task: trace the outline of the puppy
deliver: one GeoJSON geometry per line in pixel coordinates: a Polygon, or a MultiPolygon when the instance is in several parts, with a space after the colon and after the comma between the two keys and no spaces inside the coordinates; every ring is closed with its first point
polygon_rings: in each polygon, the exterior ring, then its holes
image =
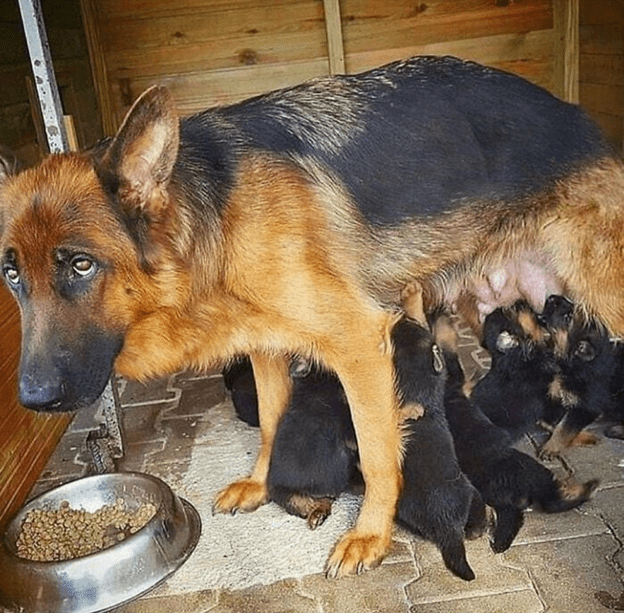
{"type": "Polygon", "coordinates": [[[545,341],[545,334],[534,313],[526,303],[518,302],[514,306],[496,309],[485,318],[481,343],[490,354],[492,361],[490,370],[473,387],[471,397],[487,417],[495,424],[503,428],[515,441],[535,427],[538,421],[546,419],[555,408],[549,405],[548,393],[557,369],[554,358],[545,341]]]}
{"type": "Polygon", "coordinates": [[[392,336],[395,351],[394,358],[398,387],[404,411],[419,406],[424,407],[424,414],[418,420],[408,416],[404,423],[405,433],[405,453],[403,465],[404,486],[399,502],[397,516],[399,522],[415,533],[437,545],[448,569],[463,580],[472,580],[475,576],[466,559],[464,537],[472,538],[482,533],[486,522],[485,507],[480,495],[463,473],[456,456],[452,438],[445,418],[443,405],[446,369],[440,350],[425,327],[411,320],[403,319],[395,326],[392,336]]]}
{"type": "Polygon", "coordinates": [[[363,480],[359,471],[356,438],[347,400],[338,377],[299,360],[290,368],[293,379],[293,394],[288,408],[279,425],[270,462],[268,481],[270,498],[291,514],[305,518],[310,528],[314,529],[321,525],[331,512],[333,502],[342,492],[363,487],[363,480]]]}
{"type": "Polygon", "coordinates": [[[441,316],[435,321],[435,335],[444,352],[448,374],[444,403],[447,419],[454,439],[456,452],[461,468],[481,494],[485,503],[493,507],[496,513],[496,520],[491,539],[491,546],[494,552],[502,552],[510,547],[524,521],[523,511],[530,507],[549,513],[561,512],[575,508],[589,499],[599,482],[595,480],[582,484],[571,481],[565,485],[558,483],[552,472],[532,457],[513,448],[511,436],[504,429],[494,425],[482,411],[474,399],[467,398],[463,391],[465,377],[457,355],[456,336],[448,318],[441,316]]]}
{"type": "Polygon", "coordinates": [[[252,426],[259,427],[258,400],[256,387],[251,362],[248,357],[244,356],[233,360],[223,368],[222,373],[223,378],[226,389],[230,392],[231,398],[238,418],[252,426]]]}
{"type": "Polygon", "coordinates": [[[563,297],[552,296],[548,299],[541,319],[550,332],[554,354],[557,364],[557,372],[550,385],[548,397],[551,415],[546,415],[546,422],[556,424],[549,439],[542,447],[540,455],[545,458],[557,457],[572,444],[595,442],[595,437],[587,433],[580,436],[583,429],[599,417],[613,414],[615,399],[612,394],[612,382],[616,381],[618,360],[610,339],[603,327],[580,314],[575,313],[573,305],[563,297]],[[552,418],[562,414],[559,420],[552,418]]]}

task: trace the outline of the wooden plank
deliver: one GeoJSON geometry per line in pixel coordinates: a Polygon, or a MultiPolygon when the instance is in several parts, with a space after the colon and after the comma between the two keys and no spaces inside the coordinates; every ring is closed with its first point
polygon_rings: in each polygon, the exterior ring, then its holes
{"type": "Polygon", "coordinates": [[[582,54],[580,57],[579,76],[580,82],[610,85],[624,85],[624,56],[620,55],[582,54]]]}
{"type": "Polygon", "coordinates": [[[580,24],[585,25],[595,25],[613,23],[621,23],[624,19],[624,2],[621,0],[584,0],[580,5],[580,24]]]}
{"type": "Polygon", "coordinates": [[[345,73],[345,59],[343,37],[342,31],[339,0],[324,0],[324,11],[328,45],[329,71],[332,75],[345,73]]]}
{"type": "MultiPolygon", "coordinates": [[[[260,0],[192,0],[168,0],[164,2],[156,2],[152,0],[97,0],[102,18],[109,19],[120,19],[126,17],[149,19],[166,16],[179,15],[185,12],[194,11],[206,16],[226,10],[238,9],[243,10],[250,10],[258,7],[260,0]]],[[[270,6],[273,10],[280,11],[286,6],[300,4],[302,0],[270,0],[270,6]]]]}
{"type": "MultiPolygon", "coordinates": [[[[217,71],[190,73],[182,75],[170,75],[159,79],[158,83],[165,85],[172,91],[179,112],[184,115],[203,110],[210,106],[231,103],[271,90],[294,85],[309,79],[327,74],[327,59],[319,59],[310,61],[266,66],[242,67],[233,69],[217,71]]],[[[142,91],[154,83],[150,76],[133,80],[130,84],[133,99],[137,97],[142,91]]],[[[117,103],[121,106],[122,98],[121,93],[116,91],[117,103]]]]}
{"type": "Polygon", "coordinates": [[[22,408],[17,401],[17,388],[16,377],[19,359],[20,345],[19,313],[16,304],[5,289],[0,289],[0,335],[2,342],[0,373],[0,447],[0,525],[21,505],[70,420],[70,415],[40,415],[22,408]]]}
{"type": "Polygon", "coordinates": [[[405,0],[394,3],[381,0],[343,0],[341,7],[346,55],[376,50],[446,42],[464,39],[532,31],[552,28],[552,12],[549,0],[528,0],[524,2],[509,2],[505,7],[488,0],[439,0],[415,5],[405,0]]]}
{"type": "Polygon", "coordinates": [[[85,34],[87,41],[95,88],[98,101],[103,130],[106,135],[113,135],[117,127],[116,114],[114,109],[108,77],[107,60],[105,56],[100,35],[101,20],[95,0],[80,0],[81,12],[85,34]]]}
{"type": "Polygon", "coordinates": [[[325,34],[323,6],[319,1],[309,0],[292,5],[286,5],[277,10],[269,3],[257,3],[253,8],[242,8],[236,5],[227,10],[207,14],[196,9],[194,4],[190,3],[191,9],[169,16],[155,16],[148,20],[140,17],[134,18],[100,20],[102,43],[106,52],[123,49],[141,49],[164,46],[171,48],[208,41],[229,40],[236,38],[246,40],[245,45],[253,47],[253,38],[259,35],[276,37],[287,34],[296,34],[304,37],[313,30],[325,34]]]}
{"type": "Polygon", "coordinates": [[[148,75],[156,76],[192,72],[199,72],[234,68],[242,66],[280,64],[327,57],[327,42],[324,30],[308,32],[304,37],[297,33],[288,33],[277,36],[257,34],[249,38],[226,39],[211,40],[190,44],[130,50],[112,50],[106,54],[110,80],[125,78],[131,79],[148,75]]]}
{"type": "Polygon", "coordinates": [[[554,74],[555,92],[564,100],[575,103],[579,102],[579,57],[580,53],[579,40],[579,0],[553,0],[554,46],[554,74]]]}
{"type": "Polygon", "coordinates": [[[580,95],[584,107],[591,110],[609,114],[624,116],[624,86],[620,85],[607,85],[588,83],[580,83],[580,95]]]}
{"type": "Polygon", "coordinates": [[[624,25],[620,23],[607,23],[609,24],[591,25],[583,25],[579,27],[580,41],[580,52],[583,54],[610,54],[615,55],[624,53],[624,25]]]}

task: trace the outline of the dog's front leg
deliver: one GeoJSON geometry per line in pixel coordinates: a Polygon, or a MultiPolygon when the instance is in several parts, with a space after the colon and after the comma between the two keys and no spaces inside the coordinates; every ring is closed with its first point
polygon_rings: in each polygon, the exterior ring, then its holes
{"type": "Polygon", "coordinates": [[[233,514],[240,510],[247,512],[253,511],[268,501],[267,478],[273,444],[279,422],[289,403],[291,391],[291,380],[289,374],[288,361],[285,356],[270,356],[263,354],[252,354],[251,358],[258,397],[258,405],[261,434],[261,447],[252,474],[229,485],[217,495],[212,509],[216,512],[229,512],[233,514]]]}
{"type": "Polygon", "coordinates": [[[350,359],[334,365],[336,371],[345,389],[349,402],[357,437],[361,466],[366,486],[363,504],[355,527],[341,538],[327,561],[326,575],[332,577],[358,573],[378,565],[390,549],[392,528],[401,485],[400,467],[402,456],[402,449],[394,382],[394,371],[391,351],[381,350],[379,345],[371,346],[370,341],[367,346],[351,347],[350,359]]]}

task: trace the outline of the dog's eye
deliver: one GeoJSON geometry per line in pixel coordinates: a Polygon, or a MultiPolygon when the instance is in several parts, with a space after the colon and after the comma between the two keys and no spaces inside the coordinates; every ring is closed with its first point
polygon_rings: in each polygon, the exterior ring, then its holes
{"type": "Polygon", "coordinates": [[[20,281],[20,276],[19,272],[16,267],[10,266],[4,266],[4,275],[8,282],[12,285],[18,285],[20,281]]]}
{"type": "Polygon", "coordinates": [[[74,272],[79,276],[84,278],[91,276],[95,273],[96,269],[96,263],[92,260],[83,256],[78,256],[72,259],[71,265],[74,272]]]}

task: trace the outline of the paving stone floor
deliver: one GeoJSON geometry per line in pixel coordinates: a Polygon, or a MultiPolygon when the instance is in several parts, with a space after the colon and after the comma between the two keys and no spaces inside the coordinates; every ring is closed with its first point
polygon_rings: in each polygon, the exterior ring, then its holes
{"type": "MultiPolygon", "coordinates": [[[[572,448],[563,461],[550,464],[560,474],[574,474],[583,481],[597,476],[602,482],[593,500],[580,509],[555,516],[528,512],[526,522],[513,546],[505,553],[494,556],[485,537],[467,544],[468,556],[478,578],[471,582],[461,581],[446,571],[436,548],[399,531],[391,554],[379,568],[358,576],[329,581],[319,574],[236,590],[204,589],[200,583],[193,592],[171,596],[160,586],[141,598],[118,608],[116,613],[383,613],[538,613],[595,613],[624,610],[624,442],[603,438],[592,448],[572,448]]],[[[170,482],[183,475],[188,467],[196,429],[206,411],[229,400],[219,375],[198,376],[184,373],[143,386],[128,383],[123,387],[122,400],[127,452],[119,468],[153,473],[170,482]]],[[[74,420],[33,490],[32,495],[88,473],[89,458],[84,446],[86,432],[92,426],[87,418],[74,420]]],[[[464,333],[462,356],[469,375],[487,366],[487,359],[468,335],[464,333]]],[[[522,445],[530,452],[530,439],[522,445]]]]}

